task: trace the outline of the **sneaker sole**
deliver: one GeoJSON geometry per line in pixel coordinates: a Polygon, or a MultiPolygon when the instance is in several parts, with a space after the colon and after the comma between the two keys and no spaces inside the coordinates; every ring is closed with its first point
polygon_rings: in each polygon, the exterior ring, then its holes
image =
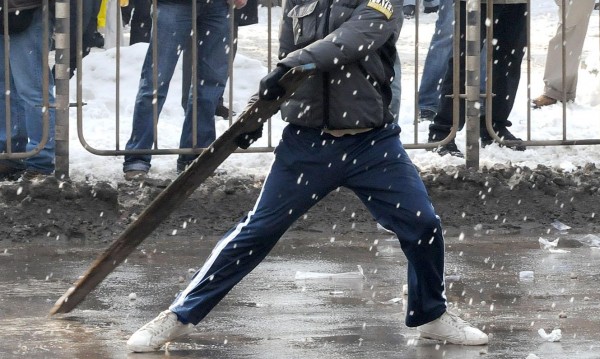
{"type": "Polygon", "coordinates": [[[479,341],[463,341],[465,342],[454,341],[446,337],[440,336],[435,334],[429,333],[420,332],[420,338],[436,340],[445,342],[457,345],[478,346],[483,345],[487,345],[488,343],[488,339],[483,339],[479,341]]]}
{"type": "Polygon", "coordinates": [[[153,352],[158,351],[160,348],[161,347],[155,348],[147,346],[135,345],[127,345],[127,349],[132,352],[136,353],[153,352]]]}

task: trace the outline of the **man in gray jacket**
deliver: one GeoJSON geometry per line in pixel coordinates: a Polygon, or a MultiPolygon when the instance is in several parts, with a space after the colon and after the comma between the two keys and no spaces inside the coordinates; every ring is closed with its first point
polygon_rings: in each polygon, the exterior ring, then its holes
{"type": "MultiPolygon", "coordinates": [[[[378,222],[384,227],[396,233],[408,261],[408,306],[405,321],[408,326],[417,327],[423,337],[464,345],[485,345],[488,341],[487,335],[448,311],[446,305],[444,275],[444,241],[439,217],[435,213],[422,181],[399,140],[400,130],[388,108],[390,103],[396,40],[399,32],[397,16],[402,16],[401,3],[384,0],[288,0],[284,7],[280,33],[280,61],[275,70],[260,81],[259,96],[266,101],[286,94],[277,82],[290,68],[313,63],[320,72],[300,86],[281,107],[282,118],[289,123],[275,152],[275,159],[256,204],[246,217],[220,240],[203,266],[167,310],[133,334],[127,343],[131,351],[149,351],[158,349],[165,343],[186,333],[202,320],[237,283],[263,260],[292,223],[333,190],[343,186],[355,192],[378,222]]],[[[246,147],[260,135],[259,131],[238,138],[238,146],[246,147]]]]}

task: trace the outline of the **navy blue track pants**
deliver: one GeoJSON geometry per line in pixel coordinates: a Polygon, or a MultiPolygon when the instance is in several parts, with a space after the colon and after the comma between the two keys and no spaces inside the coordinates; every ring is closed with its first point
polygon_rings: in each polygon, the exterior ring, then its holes
{"type": "Polygon", "coordinates": [[[195,275],[188,287],[179,295],[170,308],[182,322],[198,324],[224,296],[262,261],[289,227],[327,194],[341,186],[348,188],[356,194],[380,224],[396,233],[408,261],[408,307],[406,321],[407,326],[417,326],[438,318],[446,309],[443,274],[444,266],[444,246],[440,220],[436,215],[422,181],[399,140],[399,126],[393,125],[359,134],[335,137],[317,130],[288,124],[284,131],[282,139],[275,152],[275,159],[255,206],[244,218],[219,241],[204,265],[195,275]]]}

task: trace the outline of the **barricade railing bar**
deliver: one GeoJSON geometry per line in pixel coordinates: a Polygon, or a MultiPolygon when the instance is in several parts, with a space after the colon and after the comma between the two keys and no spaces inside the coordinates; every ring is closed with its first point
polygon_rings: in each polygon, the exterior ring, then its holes
{"type": "MultiPolygon", "coordinates": [[[[78,6],[76,19],[70,19],[70,0],[56,0],[54,14],[50,11],[49,0],[44,0],[43,15],[44,37],[48,38],[53,25],[55,50],[54,56],[56,97],[54,103],[49,103],[50,86],[48,79],[49,59],[45,56],[42,64],[44,93],[43,103],[39,104],[43,111],[42,140],[36,148],[27,152],[15,152],[12,140],[14,118],[11,113],[10,80],[4,83],[4,99],[6,145],[0,156],[0,160],[10,159],[19,160],[33,156],[41,151],[49,139],[49,109],[56,110],[56,175],[69,176],[69,56],[71,51],[77,51],[76,100],[77,134],[81,145],[92,154],[103,156],[114,156],[132,154],[172,155],[201,153],[203,148],[198,147],[197,121],[193,121],[192,148],[167,148],[160,145],[160,135],[158,127],[158,67],[153,65],[153,144],[150,150],[126,150],[121,143],[121,118],[120,107],[123,91],[121,81],[121,53],[122,23],[117,25],[115,57],[115,120],[114,148],[97,148],[90,144],[84,134],[85,121],[83,91],[83,15],[82,6],[78,6]],[[69,43],[69,21],[77,21],[77,49],[71,49],[69,43]]],[[[418,91],[422,60],[419,53],[423,46],[427,46],[429,39],[421,39],[419,33],[420,16],[418,10],[423,0],[417,0],[414,22],[415,29],[414,44],[414,92],[413,141],[403,141],[406,149],[432,149],[447,144],[455,138],[459,128],[459,101],[465,101],[465,116],[466,144],[465,159],[467,167],[479,168],[479,156],[480,111],[485,111],[485,129],[493,140],[502,145],[549,146],[584,145],[600,145],[600,138],[571,139],[568,135],[567,96],[564,85],[562,91],[562,108],[561,139],[532,140],[531,87],[532,78],[531,39],[531,0],[527,4],[527,45],[525,61],[527,75],[525,84],[527,96],[527,114],[526,135],[524,141],[510,141],[500,138],[493,130],[492,120],[494,112],[492,100],[492,81],[485,81],[485,90],[482,94],[479,87],[480,75],[491,80],[494,69],[493,57],[494,43],[493,25],[480,24],[481,0],[466,0],[467,18],[466,40],[468,44],[465,55],[466,79],[465,93],[460,93],[460,60],[454,55],[453,72],[453,124],[449,136],[434,143],[419,138],[419,131],[429,124],[419,122],[419,98],[418,91]],[[480,26],[486,26],[484,47],[479,46],[480,26]],[[486,72],[482,75],[478,67],[483,54],[486,58],[486,72]]],[[[235,41],[234,26],[234,9],[232,4],[229,9],[228,82],[229,125],[236,119],[232,116],[235,81],[233,67],[235,41]]],[[[197,75],[198,45],[197,22],[192,20],[191,45],[188,50],[191,57],[191,86],[194,90],[199,86],[197,75]]],[[[3,45],[4,77],[9,80],[11,75],[10,60],[11,41],[8,32],[8,11],[3,11],[3,45]]],[[[264,4],[267,10],[267,70],[271,71],[273,54],[272,23],[279,19],[272,19],[273,1],[266,0],[264,4]]],[[[253,146],[246,150],[237,150],[241,153],[270,152],[274,149],[272,124],[269,119],[266,129],[267,146],[253,146]]],[[[454,6],[454,25],[452,50],[455,55],[460,53],[459,39],[461,35],[459,18],[463,15],[459,6],[454,6]]],[[[566,62],[565,31],[563,31],[562,62],[561,76],[566,77],[566,62]]],[[[487,0],[486,19],[494,19],[494,0],[487,0]]],[[[197,92],[193,91],[192,118],[196,119],[198,111],[197,92]]],[[[159,60],[157,46],[153,46],[152,58],[155,65],[159,60]]],[[[119,1],[112,1],[115,8],[109,11],[120,11],[119,1]]],[[[157,11],[152,11],[152,23],[157,24],[157,11]]],[[[197,12],[197,3],[192,0],[192,14],[197,12]]],[[[157,26],[152,26],[152,37],[157,38],[157,26]]],[[[48,43],[44,42],[43,53],[50,53],[48,43]]],[[[566,23],[566,13],[562,11],[561,16],[562,24],[566,23]]],[[[1,0],[2,6],[7,9],[9,0],[1,0]]],[[[152,0],[153,9],[157,9],[157,0],[152,0]]],[[[126,89],[127,94],[134,93],[137,89],[126,89]]],[[[563,10],[569,0],[562,0],[563,10]]],[[[405,22],[404,27],[412,25],[405,22]]]]}

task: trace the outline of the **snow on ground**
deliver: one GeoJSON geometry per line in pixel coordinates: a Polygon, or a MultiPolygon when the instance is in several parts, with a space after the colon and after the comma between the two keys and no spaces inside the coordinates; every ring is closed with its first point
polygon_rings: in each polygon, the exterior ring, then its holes
{"type": "MultiPolygon", "coordinates": [[[[116,49],[95,51],[85,58],[83,64],[82,99],[87,104],[83,108],[83,137],[89,146],[98,150],[115,150],[117,142],[122,150],[131,132],[131,120],[140,72],[148,44],[138,44],[128,47],[122,47],[120,53],[119,135],[115,136],[117,107],[116,90],[116,49]]],[[[582,58],[582,68],[579,74],[578,96],[575,102],[567,105],[566,112],[567,116],[566,139],[600,139],[600,82],[598,78],[600,37],[598,11],[593,11],[582,58]]],[[[259,8],[260,19],[259,24],[239,28],[239,49],[234,63],[233,108],[239,114],[249,98],[257,90],[259,79],[267,73],[267,47],[268,41],[267,8],[259,8]]],[[[523,153],[492,145],[480,151],[480,164],[488,167],[498,163],[534,167],[540,164],[565,170],[572,170],[587,163],[600,163],[600,145],[590,146],[530,147],[523,153]]],[[[510,119],[513,123],[512,132],[525,139],[527,135],[527,117],[531,115],[531,140],[558,140],[563,138],[561,104],[530,112],[527,97],[527,67],[524,61],[522,68],[523,73],[515,105],[510,119]]],[[[542,93],[544,65],[548,41],[556,31],[558,17],[557,8],[553,0],[539,0],[532,3],[531,72],[531,96],[536,97],[542,93]]],[[[78,139],[76,121],[72,120],[70,129],[71,177],[75,180],[87,179],[117,181],[122,179],[122,156],[98,156],[86,151],[78,139]]],[[[414,20],[406,20],[397,45],[403,64],[402,83],[402,102],[400,123],[403,129],[401,139],[406,143],[413,143],[414,89],[414,40],[416,30],[414,20]]],[[[171,82],[169,94],[159,121],[159,147],[164,148],[177,148],[183,116],[181,105],[181,62],[171,82]]],[[[266,174],[273,157],[272,153],[233,154],[222,166],[231,176],[246,174],[262,176],[266,174]]],[[[464,164],[464,159],[442,156],[419,149],[407,151],[415,164],[422,169],[464,164]]],[[[436,18],[436,14],[421,14],[419,30],[419,72],[423,63],[436,18]]],[[[176,155],[162,155],[153,157],[150,175],[159,178],[175,178],[176,155]]],[[[281,15],[281,8],[272,8],[272,49],[276,55],[278,21],[281,15]]],[[[277,114],[272,121],[272,144],[276,145],[285,124],[277,114]]],[[[427,140],[427,123],[419,125],[418,135],[420,143],[427,140]]],[[[221,134],[227,127],[229,122],[217,119],[217,131],[221,134]]],[[[71,82],[71,99],[76,100],[76,77],[71,82]]],[[[464,130],[457,137],[458,147],[464,149],[464,130]]],[[[266,135],[256,145],[267,146],[266,135]]],[[[77,118],[76,110],[72,108],[71,119],[77,118]]],[[[227,88],[224,101],[229,101],[227,88]]]]}

